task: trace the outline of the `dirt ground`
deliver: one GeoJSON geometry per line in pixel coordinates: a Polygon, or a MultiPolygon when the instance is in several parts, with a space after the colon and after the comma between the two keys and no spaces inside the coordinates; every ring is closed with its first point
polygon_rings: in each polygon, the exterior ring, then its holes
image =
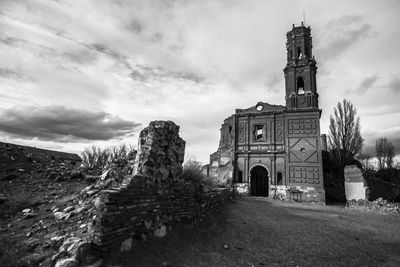
{"type": "Polygon", "coordinates": [[[113,259],[112,266],[400,266],[400,216],[380,215],[347,210],[340,206],[323,206],[316,204],[294,203],[276,201],[263,198],[246,198],[233,200],[207,221],[197,226],[179,225],[163,239],[153,238],[149,240],[136,242],[131,251],[124,253],[113,259]]]}
{"type": "MultiPolygon", "coordinates": [[[[38,175],[23,174],[12,180],[0,180],[0,193],[5,193],[10,199],[0,207],[0,267],[27,266],[51,266],[51,257],[56,254],[62,240],[55,241],[51,241],[51,238],[57,236],[65,236],[71,233],[76,233],[81,223],[86,221],[88,216],[85,209],[79,214],[67,220],[57,220],[53,214],[52,208],[57,207],[61,209],[71,205],[76,202],[80,191],[88,184],[84,181],[50,181],[38,175]],[[33,211],[29,217],[21,211],[28,208],[33,211]]],[[[82,231],[86,231],[85,227],[82,231]]]]}

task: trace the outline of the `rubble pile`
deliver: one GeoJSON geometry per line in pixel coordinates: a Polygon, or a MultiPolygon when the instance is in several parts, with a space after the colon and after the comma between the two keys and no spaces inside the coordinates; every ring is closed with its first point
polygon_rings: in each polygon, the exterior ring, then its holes
{"type": "MultiPolygon", "coordinates": [[[[90,224],[86,223],[93,219],[94,213],[94,200],[95,196],[89,197],[79,195],[84,183],[76,181],[76,182],[67,181],[56,183],[51,180],[46,188],[43,184],[35,184],[35,187],[43,186],[41,191],[34,197],[40,201],[34,202],[30,202],[27,198],[22,199],[28,206],[17,212],[17,214],[3,218],[0,224],[1,242],[3,251],[0,251],[0,266],[12,266],[13,263],[17,266],[52,266],[61,258],[68,256],[76,251],[72,247],[83,244],[90,232],[90,224]],[[74,240],[74,246],[72,246],[72,240],[74,240]],[[67,247],[66,242],[70,243],[67,247]]],[[[10,200],[3,205],[0,204],[1,209],[12,200],[10,200]]]]}
{"type": "Polygon", "coordinates": [[[357,200],[351,200],[346,203],[346,208],[351,209],[353,209],[365,212],[373,212],[383,214],[396,214],[400,215],[400,203],[388,202],[388,201],[381,198],[378,198],[378,199],[374,201],[361,200],[355,201],[357,200]]]}

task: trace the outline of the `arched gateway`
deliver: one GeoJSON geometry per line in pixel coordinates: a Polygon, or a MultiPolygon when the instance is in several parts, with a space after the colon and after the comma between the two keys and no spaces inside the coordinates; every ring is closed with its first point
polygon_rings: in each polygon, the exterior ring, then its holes
{"type": "Polygon", "coordinates": [[[268,171],[265,167],[261,166],[255,166],[251,169],[250,174],[250,179],[251,183],[250,185],[251,191],[251,195],[254,196],[263,196],[267,197],[268,195],[268,171]]]}

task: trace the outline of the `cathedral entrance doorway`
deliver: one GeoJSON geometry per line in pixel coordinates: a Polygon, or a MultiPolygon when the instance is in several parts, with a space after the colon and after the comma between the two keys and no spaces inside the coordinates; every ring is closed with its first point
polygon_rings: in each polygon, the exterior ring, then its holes
{"type": "Polygon", "coordinates": [[[251,195],[254,196],[268,196],[268,171],[265,167],[261,166],[255,166],[251,169],[250,174],[250,181],[251,195]]]}

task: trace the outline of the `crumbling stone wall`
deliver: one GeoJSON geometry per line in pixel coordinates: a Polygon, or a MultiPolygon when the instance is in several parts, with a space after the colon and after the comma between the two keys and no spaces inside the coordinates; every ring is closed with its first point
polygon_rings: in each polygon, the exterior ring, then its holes
{"type": "Polygon", "coordinates": [[[135,162],[133,174],[125,177],[121,187],[103,190],[99,195],[96,207],[97,213],[91,228],[91,238],[93,243],[105,249],[121,242],[121,249],[125,250],[130,247],[133,237],[145,238],[150,234],[162,237],[171,229],[174,222],[185,221],[196,223],[202,220],[210,213],[217,209],[226,202],[229,197],[229,189],[215,189],[207,190],[198,184],[182,181],[181,177],[185,143],[179,136],[179,127],[170,121],[154,121],[140,133],[138,152],[135,162]]]}
{"type": "Polygon", "coordinates": [[[185,141],[179,137],[179,126],[170,121],[152,121],[150,125],[141,132],[139,137],[138,152],[135,161],[134,170],[134,174],[143,175],[151,176],[154,181],[163,182],[169,182],[174,181],[180,178],[182,171],[182,164],[184,159],[185,141]]]}
{"type": "Polygon", "coordinates": [[[234,119],[233,115],[225,120],[221,127],[221,132],[220,143],[217,151],[210,155],[209,176],[216,180],[220,184],[230,184],[232,183],[234,167],[233,160],[234,162],[234,140],[235,138],[234,119]]]}

